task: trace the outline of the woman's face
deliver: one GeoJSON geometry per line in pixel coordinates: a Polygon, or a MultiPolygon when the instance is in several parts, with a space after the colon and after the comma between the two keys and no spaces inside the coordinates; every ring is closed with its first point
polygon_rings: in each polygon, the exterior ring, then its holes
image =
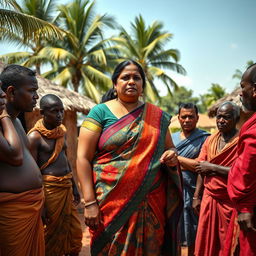
{"type": "Polygon", "coordinates": [[[143,81],[141,76],[136,65],[132,64],[126,66],[120,74],[115,85],[114,85],[117,92],[117,96],[122,100],[128,102],[133,102],[138,100],[139,96],[141,96],[143,89],[142,84],[143,86],[143,81]]]}

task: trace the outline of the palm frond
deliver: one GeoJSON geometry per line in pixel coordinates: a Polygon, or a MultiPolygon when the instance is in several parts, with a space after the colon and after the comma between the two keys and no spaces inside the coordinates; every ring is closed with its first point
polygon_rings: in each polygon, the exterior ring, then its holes
{"type": "Polygon", "coordinates": [[[93,84],[87,76],[83,73],[82,72],[83,80],[83,89],[88,97],[92,99],[97,103],[99,103],[100,95],[93,84]]]}
{"type": "Polygon", "coordinates": [[[0,15],[1,17],[0,22],[0,26],[8,30],[12,33],[18,34],[22,33],[22,35],[24,39],[23,41],[24,43],[32,39],[32,40],[37,38],[39,34],[41,38],[45,38],[45,39],[53,37],[60,39],[64,38],[63,37],[63,31],[54,25],[50,23],[29,15],[21,13],[11,10],[4,9],[0,9],[0,15]]]}
{"type": "Polygon", "coordinates": [[[54,83],[61,85],[65,87],[66,87],[67,84],[72,77],[72,71],[74,71],[71,67],[67,67],[63,69],[53,80],[54,83]]]}
{"type": "Polygon", "coordinates": [[[41,56],[46,56],[50,59],[48,60],[57,61],[67,61],[72,59],[75,60],[76,58],[73,54],[66,50],[62,48],[58,48],[47,46],[49,47],[44,47],[38,54],[41,56]]]}
{"type": "Polygon", "coordinates": [[[7,64],[20,63],[24,62],[25,60],[33,55],[33,53],[27,52],[13,52],[15,53],[10,53],[2,55],[0,55],[0,61],[1,61],[7,64]]]}

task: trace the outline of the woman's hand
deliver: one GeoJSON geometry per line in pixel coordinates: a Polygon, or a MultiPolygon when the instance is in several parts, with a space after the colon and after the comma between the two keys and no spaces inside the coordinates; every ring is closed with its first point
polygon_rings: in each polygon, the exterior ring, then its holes
{"type": "Polygon", "coordinates": [[[85,224],[90,228],[93,230],[99,229],[98,228],[102,222],[100,211],[99,207],[97,203],[95,203],[93,204],[85,207],[84,212],[85,224]]]}
{"type": "Polygon", "coordinates": [[[176,149],[172,148],[173,149],[166,150],[162,155],[160,158],[160,162],[163,164],[165,164],[169,166],[176,166],[178,163],[177,153],[176,149]]]}

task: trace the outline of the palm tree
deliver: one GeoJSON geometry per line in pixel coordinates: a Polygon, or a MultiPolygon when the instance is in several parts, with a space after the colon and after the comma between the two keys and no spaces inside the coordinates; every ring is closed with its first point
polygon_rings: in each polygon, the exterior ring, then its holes
{"type": "Polygon", "coordinates": [[[98,102],[99,100],[100,93],[107,90],[111,84],[111,80],[104,74],[104,70],[107,69],[108,63],[107,56],[104,49],[107,40],[103,40],[102,29],[104,27],[113,27],[114,19],[106,15],[94,15],[94,2],[90,3],[90,0],[74,0],[73,2],[66,5],[59,6],[60,15],[57,21],[60,27],[68,32],[63,40],[54,46],[49,46],[42,49],[41,54],[50,58],[54,69],[44,74],[48,78],[52,78],[53,81],[64,86],[71,85],[76,92],[80,89],[88,96],[98,102]]]}
{"type": "MultiPolygon", "coordinates": [[[[0,57],[4,62],[9,63],[18,63],[24,66],[30,67],[35,66],[38,74],[41,74],[41,64],[49,62],[48,57],[41,54],[40,55],[40,51],[49,43],[51,39],[57,39],[53,38],[44,39],[40,33],[32,40],[24,43],[22,37],[13,33],[9,32],[6,36],[6,40],[7,38],[9,42],[17,43],[18,45],[22,45],[30,49],[30,51],[16,52],[11,53],[2,55],[0,57]]],[[[55,0],[47,0],[49,1],[41,0],[22,0],[20,7],[20,11],[24,14],[30,15],[45,21],[49,23],[54,24],[55,18],[53,14],[56,10],[55,4],[55,0]]]]}
{"type": "MultiPolygon", "coordinates": [[[[243,73],[241,70],[237,69],[236,68],[235,72],[232,77],[234,79],[238,79],[240,81],[242,77],[243,73]]],[[[247,61],[246,65],[246,69],[250,66],[254,64],[255,63],[251,60],[247,61]]]]}
{"type": "Polygon", "coordinates": [[[167,74],[167,71],[172,70],[185,75],[185,69],[181,65],[177,63],[179,60],[179,51],[175,49],[165,49],[165,45],[170,41],[173,35],[163,30],[163,23],[156,21],[147,27],[142,16],[141,15],[135,18],[135,22],[131,24],[131,33],[129,33],[122,27],[120,27],[120,36],[112,39],[112,41],[116,43],[116,48],[119,52],[119,60],[130,58],[140,63],[144,70],[148,81],[147,90],[147,95],[151,101],[155,101],[158,96],[159,99],[159,94],[155,82],[155,78],[160,79],[164,83],[170,94],[171,94],[171,87],[177,88],[178,86],[171,76],[167,74]]]}
{"type": "Polygon", "coordinates": [[[61,39],[63,36],[63,32],[59,28],[52,24],[39,18],[23,13],[21,8],[18,3],[14,0],[0,0],[0,5],[4,8],[0,8],[0,17],[1,15],[0,24],[0,40],[8,39],[13,36],[15,39],[15,36],[22,38],[22,42],[25,43],[37,39],[39,34],[41,38],[54,38],[61,39]]]}
{"type": "Polygon", "coordinates": [[[206,110],[219,99],[225,96],[226,94],[225,88],[224,88],[220,85],[216,83],[212,83],[211,87],[209,88],[207,93],[202,95],[200,95],[201,105],[200,107],[202,112],[208,111],[206,110]]]}

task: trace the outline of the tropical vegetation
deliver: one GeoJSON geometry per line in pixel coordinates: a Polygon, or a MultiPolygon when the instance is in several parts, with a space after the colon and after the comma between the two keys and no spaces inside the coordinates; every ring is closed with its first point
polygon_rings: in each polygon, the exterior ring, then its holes
{"type": "Polygon", "coordinates": [[[172,70],[181,74],[185,74],[185,70],[178,62],[180,58],[180,52],[176,49],[166,49],[166,45],[172,39],[173,35],[163,29],[163,23],[156,21],[147,26],[142,16],[140,14],[131,24],[131,32],[127,32],[127,30],[120,26],[120,36],[111,39],[116,43],[116,49],[118,50],[119,60],[131,58],[141,64],[145,72],[148,82],[146,90],[147,90],[147,95],[151,101],[156,102],[157,98],[160,99],[156,83],[160,84],[159,81],[166,86],[169,94],[172,94],[173,89],[177,89],[178,85],[167,72],[172,70]]]}
{"type": "Polygon", "coordinates": [[[157,20],[148,26],[141,15],[135,18],[135,21],[131,23],[132,29],[130,34],[122,26],[118,27],[120,34],[105,39],[103,31],[107,28],[118,28],[113,18],[107,14],[101,15],[95,15],[95,2],[88,0],[74,0],[70,3],[57,6],[55,0],[21,0],[20,5],[14,0],[0,0],[4,8],[0,10],[2,17],[1,22],[0,39],[21,45],[26,47],[26,51],[18,52],[2,55],[0,59],[7,63],[18,63],[30,67],[35,67],[37,72],[59,84],[70,88],[76,91],[83,93],[98,102],[101,95],[112,86],[109,76],[113,69],[114,65],[127,58],[136,60],[144,67],[148,82],[146,92],[151,101],[160,102],[157,83],[166,87],[170,96],[178,86],[170,74],[171,70],[185,75],[185,69],[179,64],[180,54],[178,50],[166,47],[174,35],[164,30],[163,24],[157,20]],[[48,72],[42,72],[42,64],[47,64],[48,72]],[[4,1],[9,4],[4,6],[4,1]]]}

